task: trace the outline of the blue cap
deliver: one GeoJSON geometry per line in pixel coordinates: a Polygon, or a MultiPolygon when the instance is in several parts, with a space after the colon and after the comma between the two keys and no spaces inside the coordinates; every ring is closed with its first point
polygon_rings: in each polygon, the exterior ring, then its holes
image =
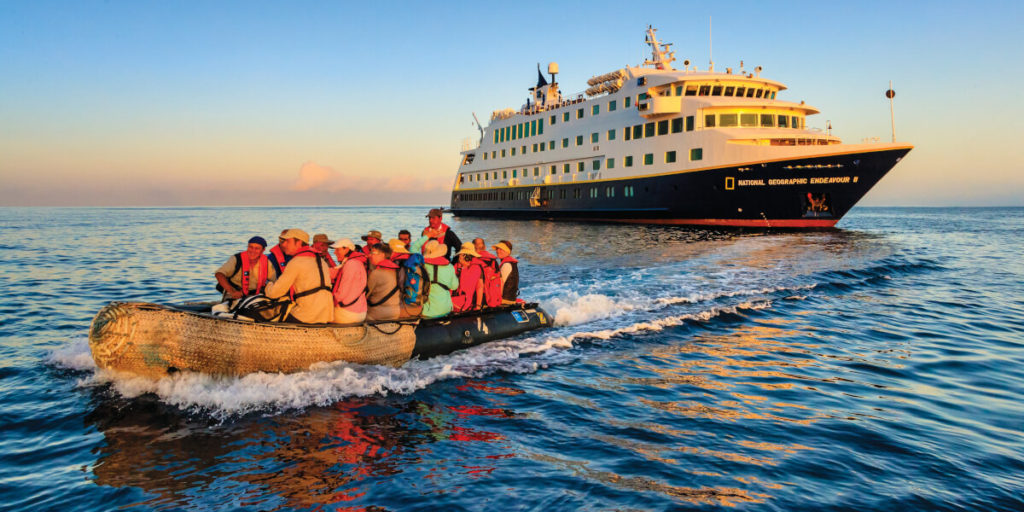
{"type": "Polygon", "coordinates": [[[256,243],[259,244],[265,248],[267,245],[267,243],[265,239],[259,236],[255,236],[250,239],[249,238],[248,244],[256,243]]]}

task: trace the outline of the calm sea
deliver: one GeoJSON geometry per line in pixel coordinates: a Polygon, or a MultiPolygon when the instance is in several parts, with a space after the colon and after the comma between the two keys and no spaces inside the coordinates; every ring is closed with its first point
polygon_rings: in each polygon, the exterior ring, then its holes
{"type": "Polygon", "coordinates": [[[524,297],[539,301],[556,319],[556,328],[393,369],[334,363],[293,375],[256,374],[226,381],[188,374],[157,382],[114,378],[94,368],[86,336],[93,314],[111,300],[178,302],[215,298],[213,272],[254,233],[271,239],[286,226],[353,239],[373,228],[393,237],[401,227],[417,231],[425,225],[425,208],[319,208],[51,209],[5,208],[0,217],[0,411],[0,510],[628,510],[712,509],[773,510],[1024,510],[1024,209],[854,209],[837,231],[809,233],[741,233],[659,227],[455,219],[448,222],[463,239],[511,240],[522,263],[524,297]]]}

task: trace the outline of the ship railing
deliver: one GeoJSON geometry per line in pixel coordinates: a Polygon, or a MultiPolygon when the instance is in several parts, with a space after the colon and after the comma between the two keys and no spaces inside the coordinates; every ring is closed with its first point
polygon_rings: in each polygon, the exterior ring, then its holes
{"type": "Polygon", "coordinates": [[[523,107],[519,113],[525,115],[533,115],[577,104],[586,101],[585,93],[581,92],[573,95],[564,96],[562,100],[556,103],[543,105],[532,105],[529,107],[523,107]]]}

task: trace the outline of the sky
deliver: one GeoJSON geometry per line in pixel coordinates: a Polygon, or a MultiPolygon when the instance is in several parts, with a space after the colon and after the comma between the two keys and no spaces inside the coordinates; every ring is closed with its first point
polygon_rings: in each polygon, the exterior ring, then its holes
{"type": "Polygon", "coordinates": [[[1024,206],[1024,9],[1019,2],[600,2],[284,2],[30,1],[0,0],[0,206],[376,205],[446,205],[464,140],[478,139],[473,112],[486,124],[493,110],[520,107],[536,78],[537,63],[559,62],[558,80],[564,93],[582,92],[589,77],[640,63],[649,55],[643,31],[653,23],[661,40],[705,70],[711,53],[717,69],[763,66],[762,75],[788,86],[778,98],[815,105],[822,113],[808,118],[808,126],[824,128],[827,121],[845,142],[891,138],[889,103],[883,93],[893,81],[896,139],[916,148],[860,202],[864,206],[1024,206]]]}

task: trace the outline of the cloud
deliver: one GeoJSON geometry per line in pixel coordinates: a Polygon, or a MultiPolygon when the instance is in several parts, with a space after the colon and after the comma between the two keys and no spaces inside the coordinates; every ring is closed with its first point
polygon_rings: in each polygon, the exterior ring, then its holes
{"type": "Polygon", "coordinates": [[[347,191],[370,192],[396,192],[403,193],[439,191],[447,191],[451,184],[451,177],[424,176],[416,177],[410,172],[398,176],[367,172],[357,173],[337,171],[330,167],[320,165],[309,160],[300,167],[298,177],[289,189],[294,191],[343,192],[347,191]]]}

